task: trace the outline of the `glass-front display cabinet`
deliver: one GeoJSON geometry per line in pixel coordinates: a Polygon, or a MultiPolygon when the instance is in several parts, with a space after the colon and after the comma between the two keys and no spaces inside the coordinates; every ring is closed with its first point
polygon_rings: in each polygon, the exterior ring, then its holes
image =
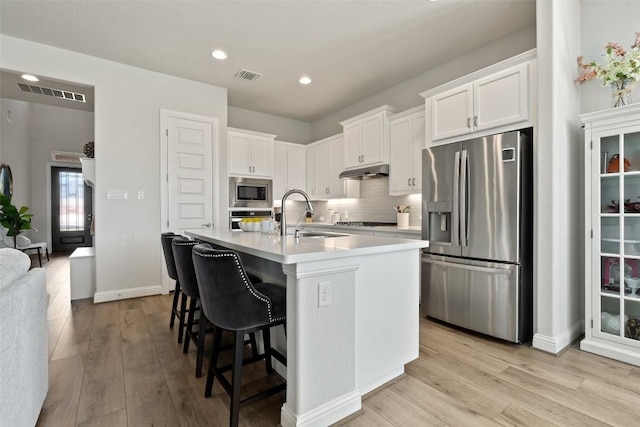
{"type": "Polygon", "coordinates": [[[585,220],[586,230],[585,279],[586,283],[585,298],[585,337],[581,344],[581,349],[640,366],[640,104],[631,105],[587,114],[581,116],[585,129],[585,220]]]}

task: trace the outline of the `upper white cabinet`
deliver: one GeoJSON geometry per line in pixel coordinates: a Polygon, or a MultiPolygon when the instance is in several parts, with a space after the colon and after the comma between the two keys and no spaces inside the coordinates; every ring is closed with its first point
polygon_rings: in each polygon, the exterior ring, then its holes
{"type": "Polygon", "coordinates": [[[339,178],[339,174],[344,170],[344,139],[342,133],[313,143],[307,146],[307,192],[313,200],[319,200],[348,197],[353,198],[359,197],[359,181],[351,180],[343,180],[339,178]]]}
{"type": "Polygon", "coordinates": [[[421,192],[422,170],[422,151],[425,146],[425,109],[424,105],[395,115],[390,119],[390,160],[389,195],[403,195],[421,192]]]}
{"type": "Polygon", "coordinates": [[[386,105],[339,123],[343,126],[344,136],[344,161],[345,169],[351,169],[358,168],[370,165],[388,163],[389,159],[389,130],[388,121],[390,116],[398,112],[398,109],[386,105]]]}
{"type": "Polygon", "coordinates": [[[536,68],[535,51],[530,51],[477,72],[428,91],[421,94],[425,99],[427,121],[430,129],[426,136],[427,146],[528,127],[533,126],[535,110],[536,68]]]}
{"type": "Polygon", "coordinates": [[[274,148],[273,195],[274,200],[281,199],[288,190],[292,189],[306,189],[306,147],[302,145],[284,142],[274,141],[274,148]]]}
{"type": "Polygon", "coordinates": [[[233,128],[228,128],[228,161],[229,175],[234,175],[271,178],[273,174],[273,159],[274,141],[275,135],[233,128]]]}

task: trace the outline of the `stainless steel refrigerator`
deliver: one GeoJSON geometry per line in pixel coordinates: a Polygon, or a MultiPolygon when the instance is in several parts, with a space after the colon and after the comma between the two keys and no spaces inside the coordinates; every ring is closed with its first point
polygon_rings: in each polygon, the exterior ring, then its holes
{"type": "Polygon", "coordinates": [[[424,249],[422,257],[421,286],[421,314],[471,330],[520,344],[532,337],[532,259],[533,255],[532,182],[532,129],[525,129],[423,149],[422,239],[430,241],[430,246],[424,249]]]}

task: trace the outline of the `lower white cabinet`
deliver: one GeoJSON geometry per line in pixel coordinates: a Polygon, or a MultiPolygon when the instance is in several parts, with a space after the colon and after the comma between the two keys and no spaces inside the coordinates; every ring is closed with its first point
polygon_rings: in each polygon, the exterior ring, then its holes
{"type": "Polygon", "coordinates": [[[584,350],[640,366],[640,103],[582,115],[581,118],[585,125],[585,244],[585,337],[580,346],[584,350]]]}
{"type": "Polygon", "coordinates": [[[306,177],[306,146],[302,145],[278,141],[274,141],[274,161],[273,184],[273,199],[277,200],[282,198],[286,192],[292,189],[300,189],[304,190],[307,188],[306,177]]]}
{"type": "Polygon", "coordinates": [[[320,200],[340,198],[355,198],[359,197],[359,181],[351,180],[344,180],[339,178],[339,174],[344,170],[344,141],[342,133],[334,136],[315,142],[307,146],[307,187],[309,196],[314,200],[320,200]]]}
{"type": "Polygon", "coordinates": [[[422,170],[422,151],[425,146],[425,109],[424,105],[395,115],[390,119],[390,156],[389,195],[407,195],[421,192],[422,170]]]}

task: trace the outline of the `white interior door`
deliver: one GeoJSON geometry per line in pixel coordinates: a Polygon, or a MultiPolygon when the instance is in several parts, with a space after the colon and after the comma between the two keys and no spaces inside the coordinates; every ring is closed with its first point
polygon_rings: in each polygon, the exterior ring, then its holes
{"type": "Polygon", "coordinates": [[[213,223],[213,206],[212,189],[213,185],[212,164],[212,123],[173,117],[168,117],[168,221],[167,226],[168,230],[178,233],[186,229],[201,229],[211,227],[213,223]]]}

